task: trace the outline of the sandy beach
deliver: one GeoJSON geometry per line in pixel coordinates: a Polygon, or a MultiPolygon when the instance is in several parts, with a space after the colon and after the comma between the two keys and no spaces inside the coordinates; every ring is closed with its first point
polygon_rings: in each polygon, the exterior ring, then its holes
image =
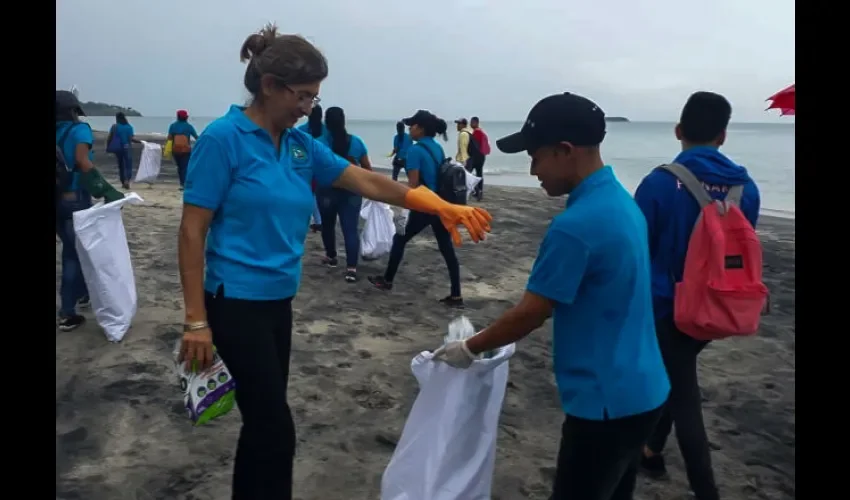
{"type": "MultiPolygon", "coordinates": [[[[70,333],[56,333],[57,467],[57,498],[65,500],[229,500],[230,476],[239,427],[238,409],[202,427],[193,428],[182,407],[182,397],[173,374],[172,349],[180,337],[183,314],[176,253],[181,199],[172,162],[165,162],[158,184],[132,186],[147,203],[123,210],[138,290],[139,309],[131,329],[121,344],[109,344],[89,311],[87,325],[70,333]]],[[[374,290],[364,276],[382,272],[387,258],[359,264],[360,282],[344,283],[341,269],[330,270],[320,265],[321,240],[318,234],[307,235],[301,290],[294,302],[295,320],[289,396],[298,434],[294,497],[302,500],[379,499],[381,477],[418,390],[409,366],[416,353],[439,346],[449,321],[457,314],[435,302],[448,293],[448,275],[430,231],[410,243],[391,293],[374,290]]],[[[700,357],[705,418],[722,499],[795,499],[795,221],[764,217],[758,230],[764,241],[765,280],[772,293],[772,309],[757,337],[715,342],[700,357]]],[[[520,343],[510,366],[510,380],[500,422],[493,499],[548,499],[563,416],[550,367],[551,321],[520,343]]],[[[482,205],[494,215],[493,234],[478,246],[468,241],[458,249],[466,314],[477,328],[485,326],[520,297],[542,236],[552,215],[562,208],[564,200],[548,199],[541,190],[487,187],[482,205]]],[[[684,468],[673,435],[667,448],[671,480],[659,483],[640,477],[636,497],[641,500],[675,500],[689,498],[684,468]]],[[[103,134],[98,134],[96,165],[118,187],[117,173],[112,155],[104,154],[103,134]]],[[[56,274],[58,291],[61,246],[56,247],[56,274]]],[[[138,167],[138,147],[133,160],[138,167]]]]}

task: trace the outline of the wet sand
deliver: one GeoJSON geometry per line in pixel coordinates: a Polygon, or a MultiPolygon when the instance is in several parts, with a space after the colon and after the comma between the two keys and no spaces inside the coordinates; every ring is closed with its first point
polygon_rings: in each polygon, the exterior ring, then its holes
{"type": "MultiPolygon", "coordinates": [[[[56,332],[57,466],[57,498],[95,500],[230,499],[230,471],[239,429],[238,410],[197,429],[191,426],[182,407],[182,397],[173,375],[171,352],[179,337],[183,318],[176,250],[181,198],[173,164],[164,162],[161,184],[133,186],[148,203],[125,208],[124,217],[137,280],[139,309],[132,328],[121,344],[108,344],[89,311],[87,325],[71,333],[56,332]]],[[[295,473],[295,499],[379,499],[381,477],[418,389],[408,366],[415,353],[437,347],[453,314],[435,302],[448,293],[448,275],[429,231],[410,243],[392,293],[373,290],[364,276],[382,271],[387,259],[360,263],[358,284],[344,283],[341,269],[330,270],[320,266],[321,242],[317,233],[307,236],[301,289],[294,303],[295,321],[289,396],[299,434],[295,473]]],[[[713,343],[700,356],[705,418],[712,446],[715,472],[724,500],[795,498],[795,264],[794,221],[764,217],[759,228],[765,244],[765,276],[772,293],[772,309],[757,337],[713,343]]],[[[548,499],[562,419],[549,356],[551,322],[521,342],[510,364],[511,375],[500,423],[493,499],[548,499]]],[[[483,205],[495,216],[494,232],[484,244],[466,244],[458,250],[467,315],[477,327],[485,326],[520,297],[545,227],[564,202],[548,198],[539,190],[488,187],[483,205]]],[[[640,477],[636,498],[643,500],[688,499],[684,468],[673,436],[667,450],[672,480],[658,484],[640,477]]],[[[107,178],[118,184],[114,161],[103,152],[102,140],[97,146],[97,161],[107,178]]],[[[60,265],[57,245],[57,290],[60,265]]]]}

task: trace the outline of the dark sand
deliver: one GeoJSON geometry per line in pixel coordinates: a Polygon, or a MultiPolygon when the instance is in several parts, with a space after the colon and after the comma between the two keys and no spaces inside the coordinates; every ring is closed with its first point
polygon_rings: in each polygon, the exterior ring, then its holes
{"type": "MultiPolygon", "coordinates": [[[[176,235],[181,201],[173,165],[164,162],[163,184],[135,187],[148,204],[123,210],[139,294],[139,312],[122,344],[109,344],[93,320],[77,331],[56,334],[57,464],[57,498],[93,500],[228,499],[231,467],[239,428],[238,410],[201,428],[192,428],[182,408],[182,398],[172,373],[171,351],[181,332],[182,302],[176,259],[176,235]]],[[[301,499],[378,499],[381,477],[417,391],[408,365],[415,353],[438,346],[453,314],[435,302],[448,292],[447,273],[430,232],[411,242],[392,293],[377,292],[365,281],[346,285],[340,271],[320,267],[321,243],[317,234],[308,235],[301,290],[295,302],[295,329],[289,396],[298,429],[295,497],[301,499]]],[[[713,343],[700,358],[705,418],[712,446],[715,472],[724,500],[795,498],[795,265],[794,222],[764,217],[760,229],[765,245],[765,277],[773,295],[773,308],[758,337],[713,343]]],[[[510,364],[511,375],[501,419],[493,499],[548,499],[562,420],[549,357],[550,323],[521,342],[510,364]]],[[[495,217],[494,232],[485,243],[459,248],[467,315],[478,328],[493,320],[520,296],[545,227],[564,202],[546,198],[539,190],[488,188],[483,204],[495,217]]],[[[643,500],[688,499],[683,465],[673,436],[667,448],[672,480],[659,484],[640,478],[636,498],[643,500]]],[[[114,162],[98,144],[98,163],[109,179],[117,181],[114,162]]],[[[362,277],[383,270],[384,259],[359,266],[362,277]]],[[[60,265],[57,245],[57,290],[60,265]]]]}

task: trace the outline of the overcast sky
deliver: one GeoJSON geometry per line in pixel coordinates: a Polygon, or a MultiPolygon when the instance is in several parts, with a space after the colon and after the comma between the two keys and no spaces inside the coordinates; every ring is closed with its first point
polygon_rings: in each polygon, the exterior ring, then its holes
{"type": "Polygon", "coordinates": [[[593,99],[611,116],[620,115],[636,120],[674,121],[688,95],[698,89],[723,93],[733,104],[733,121],[791,121],[764,110],[766,97],[795,81],[795,2],[791,0],[715,0],[708,2],[673,0],[433,0],[422,2],[395,0],[311,0],[295,2],[276,0],[148,0],[141,2],[106,0],[64,0],[57,3],[57,89],[78,85],[82,99],[131,106],[147,116],[170,116],[180,107],[197,116],[219,116],[233,103],[244,102],[247,96],[242,84],[245,66],[239,62],[239,50],[245,37],[273,20],[282,31],[303,34],[320,48],[329,60],[330,73],[321,90],[323,105],[341,105],[349,118],[396,119],[422,107],[445,117],[476,114],[484,120],[523,120],[530,106],[544,95],[570,90],[593,99]]]}

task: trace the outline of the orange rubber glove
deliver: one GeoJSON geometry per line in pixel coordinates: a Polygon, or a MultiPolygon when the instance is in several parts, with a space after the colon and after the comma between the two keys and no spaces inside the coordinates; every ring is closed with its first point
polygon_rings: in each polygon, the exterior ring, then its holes
{"type": "Polygon", "coordinates": [[[460,223],[465,226],[474,242],[482,241],[485,237],[485,233],[490,231],[490,223],[492,217],[487,211],[479,207],[450,204],[423,185],[408,191],[405,197],[405,208],[420,212],[437,215],[450,234],[455,245],[461,245],[461,237],[457,227],[460,223]]]}

